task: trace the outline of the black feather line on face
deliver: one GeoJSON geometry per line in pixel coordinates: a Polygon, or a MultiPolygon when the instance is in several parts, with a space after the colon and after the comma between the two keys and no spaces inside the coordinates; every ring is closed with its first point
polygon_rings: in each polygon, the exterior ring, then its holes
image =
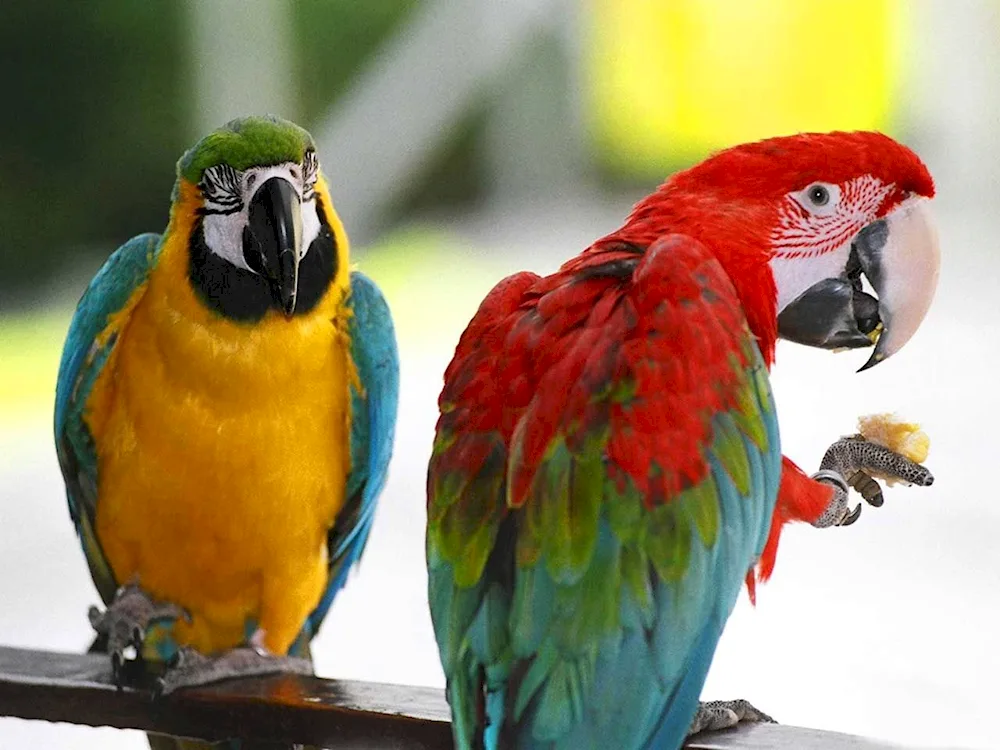
{"type": "MultiPolygon", "coordinates": [[[[236,266],[210,250],[204,239],[203,218],[198,218],[189,245],[189,278],[198,296],[209,308],[234,321],[251,323],[259,321],[269,309],[282,310],[281,300],[273,293],[271,284],[265,276],[236,266]]],[[[328,289],[337,271],[338,263],[336,239],[326,220],[322,202],[316,197],[316,207],[320,220],[320,231],[300,263],[297,300],[294,315],[307,314],[316,306],[328,289]]],[[[248,265],[259,265],[248,259],[248,265]]]]}

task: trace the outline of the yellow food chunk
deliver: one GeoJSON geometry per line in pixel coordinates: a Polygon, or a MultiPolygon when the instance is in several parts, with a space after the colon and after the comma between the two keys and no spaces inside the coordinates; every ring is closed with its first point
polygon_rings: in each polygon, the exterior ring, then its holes
{"type": "Polygon", "coordinates": [[[868,440],[888,448],[917,463],[922,463],[927,459],[930,445],[929,438],[917,423],[905,422],[889,412],[859,417],[858,423],[859,433],[868,440]]]}

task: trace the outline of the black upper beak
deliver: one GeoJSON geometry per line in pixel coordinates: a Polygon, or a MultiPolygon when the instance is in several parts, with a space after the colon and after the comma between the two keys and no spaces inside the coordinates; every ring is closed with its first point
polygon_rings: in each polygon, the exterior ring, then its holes
{"type": "Polygon", "coordinates": [[[783,309],[778,318],[779,335],[786,340],[815,347],[829,349],[872,347],[873,342],[869,335],[879,324],[878,300],[862,291],[859,278],[826,278],[816,283],[783,309]]]}
{"type": "Polygon", "coordinates": [[[298,284],[299,252],[301,241],[301,209],[299,196],[291,184],[281,177],[271,177],[259,187],[250,202],[248,218],[248,228],[257,247],[263,272],[269,280],[275,299],[281,306],[286,316],[291,316],[295,309],[298,284]]]}
{"type": "Polygon", "coordinates": [[[864,228],[852,242],[850,254],[842,276],[822,279],[785,307],[778,317],[779,335],[790,341],[824,349],[849,349],[873,346],[877,337],[876,330],[881,322],[879,300],[863,291],[861,277],[864,272],[877,288],[882,270],[871,259],[885,243],[887,230],[885,221],[880,220],[864,228]]]}

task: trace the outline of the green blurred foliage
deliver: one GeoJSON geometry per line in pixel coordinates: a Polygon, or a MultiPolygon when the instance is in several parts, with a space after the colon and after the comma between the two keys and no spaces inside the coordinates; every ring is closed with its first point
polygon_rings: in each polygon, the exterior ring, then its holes
{"type": "Polygon", "coordinates": [[[296,46],[300,117],[303,123],[315,123],[326,115],[336,97],[345,92],[352,80],[378,53],[382,45],[420,4],[420,0],[300,0],[291,3],[292,17],[296,46]]]}
{"type": "MultiPolygon", "coordinates": [[[[338,96],[346,92],[356,76],[377,56],[385,43],[421,4],[421,0],[341,0],[305,1],[293,2],[293,27],[297,45],[298,109],[303,124],[307,128],[323,119],[338,96]]],[[[397,218],[434,207],[467,205],[480,197],[486,177],[485,165],[479,155],[486,115],[485,102],[457,123],[444,146],[436,153],[426,168],[406,187],[397,203],[389,211],[390,218],[397,218]]]]}
{"type": "Polygon", "coordinates": [[[65,254],[112,237],[124,239],[140,231],[165,225],[165,199],[173,182],[170,166],[183,146],[185,128],[189,115],[185,98],[181,8],[174,0],[104,0],[78,3],[61,0],[5,0],[0,7],[0,91],[4,92],[0,127],[0,298],[7,297],[16,284],[28,284],[53,274],[65,254]]]}
{"type": "MultiPolygon", "coordinates": [[[[384,44],[421,4],[420,0],[325,0],[293,3],[293,26],[297,44],[299,88],[298,112],[307,128],[327,115],[336,98],[347,91],[353,80],[379,53],[384,44]]],[[[390,218],[397,218],[432,207],[465,205],[479,197],[485,177],[483,162],[478,156],[485,116],[485,106],[471,113],[456,125],[453,133],[428,166],[404,191],[399,201],[389,211],[390,218]]]]}
{"type": "MultiPolygon", "coordinates": [[[[137,233],[164,228],[177,157],[202,134],[191,132],[193,101],[186,4],[177,0],[1,0],[0,11],[0,309],[31,302],[36,286],[56,277],[62,269],[90,271],[119,244],[137,233]]],[[[289,0],[294,32],[300,122],[307,128],[317,122],[420,0],[289,0]]]]}

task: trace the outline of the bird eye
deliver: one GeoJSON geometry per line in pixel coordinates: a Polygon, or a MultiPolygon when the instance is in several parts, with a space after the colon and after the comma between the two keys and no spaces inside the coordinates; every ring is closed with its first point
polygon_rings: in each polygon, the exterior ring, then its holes
{"type": "Polygon", "coordinates": [[[807,189],[807,195],[811,203],[817,207],[821,207],[827,205],[830,199],[830,195],[828,190],[824,185],[816,184],[807,189]]]}
{"type": "Polygon", "coordinates": [[[256,174],[251,173],[247,178],[246,182],[248,188],[253,186],[256,181],[256,174]]]}
{"type": "Polygon", "coordinates": [[[293,178],[298,179],[298,172],[295,168],[291,168],[290,170],[290,174],[293,178]]]}

